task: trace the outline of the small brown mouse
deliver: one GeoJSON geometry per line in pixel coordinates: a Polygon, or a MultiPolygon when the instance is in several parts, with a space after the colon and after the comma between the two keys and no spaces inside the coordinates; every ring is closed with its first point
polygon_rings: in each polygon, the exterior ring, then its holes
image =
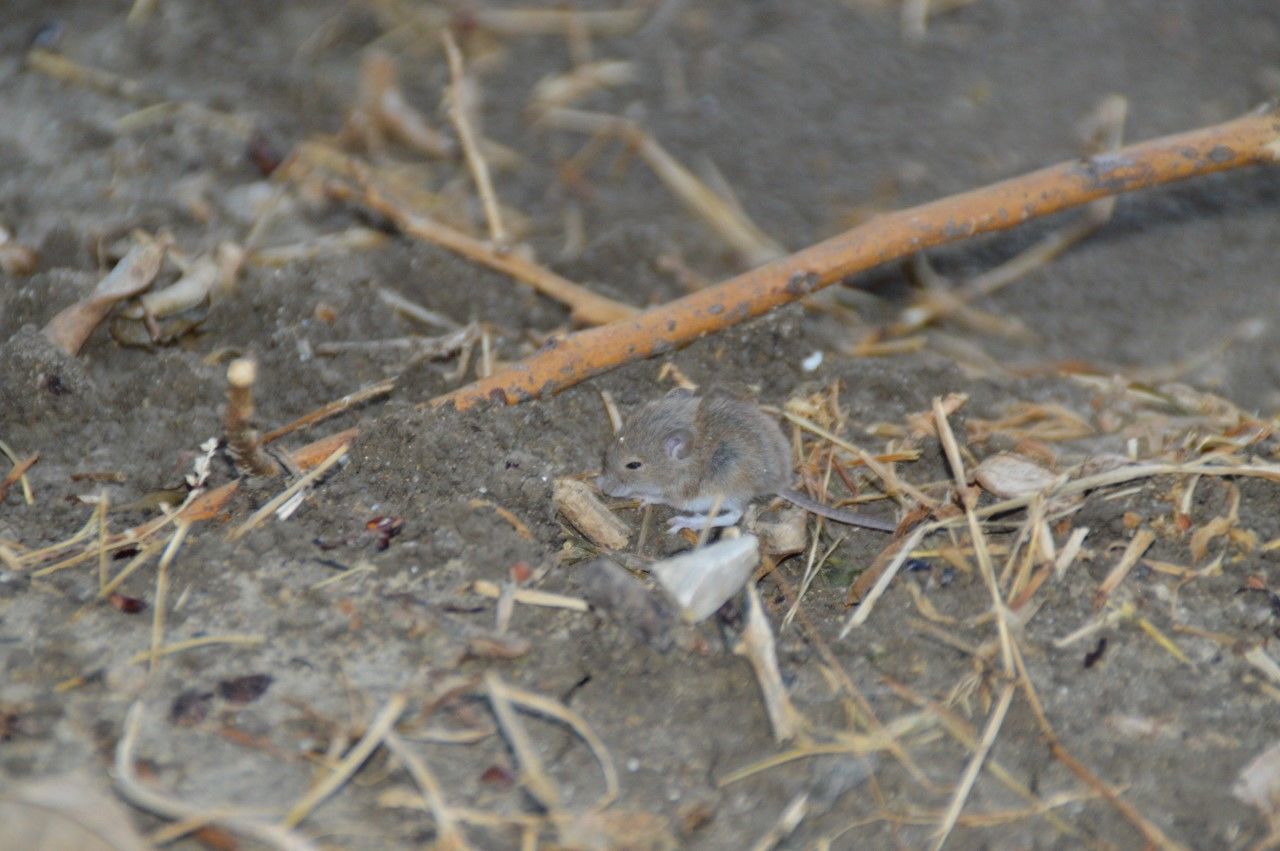
{"type": "Polygon", "coordinates": [[[613,497],[638,497],[648,504],[663,503],[695,514],[677,516],[670,521],[669,531],[734,525],[747,505],[757,496],[776,495],[828,520],[893,533],[896,523],[829,507],[789,488],[791,469],[789,445],[778,424],[753,404],[726,397],[700,397],[679,388],[637,409],[605,452],[603,473],[596,481],[601,491],[613,497]],[[707,515],[718,505],[722,513],[712,517],[707,515]]]}

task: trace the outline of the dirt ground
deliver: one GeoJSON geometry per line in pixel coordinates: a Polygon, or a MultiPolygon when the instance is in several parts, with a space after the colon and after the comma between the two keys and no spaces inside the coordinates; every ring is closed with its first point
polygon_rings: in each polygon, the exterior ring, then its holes
{"type": "MultiPolygon", "coordinates": [[[[621,776],[609,817],[542,823],[539,847],[928,848],[974,753],[952,731],[983,732],[1005,688],[991,603],[966,532],[930,537],[862,625],[840,639],[849,587],[888,543],[880,533],[823,526],[814,552],[829,553],[791,624],[781,625],[808,553],[760,581],[783,680],[809,728],[797,743],[776,744],[750,664],[730,651],[741,622],[740,604],[695,627],[654,635],[599,607],[586,612],[517,603],[500,635],[500,607],[473,585],[526,576],[536,590],[589,597],[593,547],[555,513],[552,479],[596,471],[609,433],[601,391],[626,411],[669,388],[659,369],[673,363],[692,383],[773,404],[837,396],[843,437],[873,453],[913,445],[920,459],[895,465],[902,479],[942,499],[950,475],[936,437],[910,435],[936,396],[968,395],[952,421],[971,463],[1014,448],[1059,471],[1098,455],[1187,460],[1236,438],[1235,463],[1270,462],[1280,390],[1279,169],[1248,169],[1122,198],[1105,228],[975,307],[999,327],[943,319],[898,352],[869,357],[855,348],[920,296],[906,268],[881,267],[807,307],[797,306],[534,402],[458,413],[418,405],[474,376],[483,358],[414,359],[394,347],[319,353],[326,344],[437,334],[379,299],[385,288],[459,323],[482,322],[497,361],[518,360],[569,323],[563,306],[443,248],[404,237],[357,207],[266,176],[248,148],[288,154],[299,142],[339,132],[357,100],[362,58],[376,48],[394,57],[406,99],[450,135],[439,100],[450,77],[429,3],[160,0],[149,21],[127,25],[128,3],[12,2],[0,14],[0,224],[39,255],[33,274],[0,276],[0,438],[21,458],[36,452],[30,503],[16,484],[0,505],[0,544],[17,557],[67,539],[91,521],[103,495],[115,533],[161,515],[154,493],[179,487],[222,424],[227,360],[242,353],[258,360],[257,421],[270,430],[361,387],[396,376],[393,393],[280,440],[288,448],[358,425],[354,447],[287,521],[272,519],[235,542],[227,534],[285,486],[283,480],[247,480],[219,519],[194,525],[168,565],[163,642],[248,635],[167,655],[149,672],[159,569],[155,554],[120,586],[116,606],[98,601],[98,555],[54,573],[0,562],[0,790],[79,768],[105,787],[130,705],[147,707],[135,756],[143,783],[202,808],[247,807],[282,815],[336,762],[394,694],[409,701],[398,729],[437,777],[473,848],[520,848],[520,818],[541,812],[483,691],[486,674],[569,707],[596,733],[621,776]],[[269,266],[251,261],[197,329],[159,347],[123,346],[103,326],[74,358],[51,346],[39,329],[102,278],[131,230],[166,231],[190,258],[247,238],[276,195],[255,247],[286,245],[359,226],[387,231],[384,244],[269,266]],[[143,84],[136,98],[50,77],[24,62],[35,40],[62,56],[143,84]],[[404,521],[383,549],[366,525],[380,516],[404,521]],[[804,816],[790,832],[780,827],[790,806],[804,816]]],[[[478,85],[483,136],[517,155],[494,165],[494,185],[536,258],[565,277],[633,306],[657,304],[744,269],[744,261],[617,142],[577,162],[587,136],[537,124],[527,107],[536,84],[591,56],[633,63],[634,80],[590,93],[577,107],[633,118],[694,174],[729,188],[752,221],[782,247],[795,251],[882,211],[927,201],[1081,154],[1080,122],[1110,93],[1128,98],[1127,140],[1143,139],[1228,119],[1280,94],[1280,5],[1252,0],[978,0],[932,19],[920,45],[903,38],[898,4],[832,0],[673,0],[643,5],[638,29],[582,37],[510,31],[468,4],[446,15],[478,85]]],[[[1160,476],[1095,491],[1046,527],[1059,554],[1075,529],[1089,529],[1078,558],[1039,587],[1014,638],[1062,752],[1054,753],[1023,689],[1016,691],[947,848],[1142,848],[1141,819],[1182,848],[1251,849],[1275,841],[1265,816],[1232,791],[1246,765],[1280,740],[1280,547],[1277,482],[1208,476],[1160,476]],[[1154,541],[1110,595],[1098,591],[1131,542],[1150,531],[1154,541]]],[[[402,765],[382,750],[296,828],[320,848],[420,848],[439,837],[402,765]]],[[[568,725],[521,714],[564,813],[585,814],[604,788],[600,765],[568,725]]],[[[425,185],[453,202],[441,215],[483,237],[484,216],[461,158],[430,161],[394,142],[381,152],[349,148],[377,163],[416,163],[425,185]]],[[[934,268],[956,282],[996,266],[1073,218],[1072,214],[929,253],[934,268]]],[[[258,847],[243,836],[208,829],[176,840],[174,848],[258,847]]],[[[989,530],[1000,571],[1024,515],[989,530]]],[[[637,564],[688,544],[650,531],[637,564]]],[[[137,829],[154,832],[169,822],[131,808],[137,829]]],[[[219,453],[209,484],[230,482],[235,471],[219,453]]],[[[879,493],[879,479],[850,467],[861,491],[879,493]]],[[[130,561],[127,550],[105,560],[112,576],[130,561]]],[[[830,447],[806,432],[806,458],[830,447]]]]}

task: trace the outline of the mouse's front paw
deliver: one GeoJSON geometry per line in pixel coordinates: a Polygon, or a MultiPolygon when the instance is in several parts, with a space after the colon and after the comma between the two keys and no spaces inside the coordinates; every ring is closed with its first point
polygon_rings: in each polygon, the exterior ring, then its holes
{"type": "Polygon", "coordinates": [[[701,531],[707,528],[725,527],[734,525],[742,516],[742,512],[738,510],[732,510],[719,514],[713,518],[706,515],[682,515],[674,517],[668,522],[668,534],[674,534],[683,529],[688,529],[694,531],[701,531]]]}

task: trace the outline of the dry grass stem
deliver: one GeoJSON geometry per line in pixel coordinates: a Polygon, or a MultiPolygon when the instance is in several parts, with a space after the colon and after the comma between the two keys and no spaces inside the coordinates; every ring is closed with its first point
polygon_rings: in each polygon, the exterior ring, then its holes
{"type": "Polygon", "coordinates": [[[191,820],[198,824],[215,823],[280,851],[318,851],[317,847],[305,838],[286,828],[256,820],[236,810],[228,809],[219,810],[193,805],[151,789],[140,780],[136,773],[134,751],[144,718],[143,704],[139,701],[133,704],[126,716],[123,733],[115,749],[113,775],[115,785],[121,796],[133,806],[157,816],[172,820],[191,820]]]}
{"type": "Polygon", "coordinates": [[[940,827],[937,837],[931,847],[935,851],[940,851],[954,827],[987,756],[1002,726],[1016,689],[1016,684],[1011,682],[1004,686],[994,708],[989,716],[987,725],[970,758],[940,827]]]}
{"type": "Polygon", "coordinates": [[[443,314],[425,308],[396,291],[383,287],[378,290],[378,298],[394,310],[407,316],[421,323],[437,327],[445,331],[457,331],[462,327],[460,323],[443,314]]]}
{"type": "Polygon", "coordinates": [[[1120,559],[1107,575],[1094,595],[1093,602],[1096,609],[1105,604],[1110,595],[1126,577],[1155,539],[1154,533],[1148,529],[1144,528],[1139,530],[1130,541],[1120,559]]]}
{"type": "MultiPolygon", "coordinates": [[[[503,732],[521,764],[522,776],[527,770],[526,757],[533,758],[533,764],[540,767],[535,752],[521,753],[520,748],[530,749],[531,742],[515,714],[513,706],[518,705],[527,710],[558,721],[571,729],[589,748],[601,769],[605,785],[604,790],[591,807],[593,811],[603,810],[616,800],[619,790],[618,776],[612,759],[604,743],[580,715],[558,701],[511,686],[500,679],[496,674],[490,672],[485,675],[485,691],[503,732]],[[504,707],[501,711],[513,726],[509,729],[498,709],[499,703],[504,707]],[[519,748],[512,738],[513,732],[521,741],[519,748]]],[[[544,775],[536,782],[544,792],[558,800],[558,795],[549,778],[544,775]]],[[[556,814],[553,808],[546,807],[550,815],[556,814]]],[[[536,800],[542,801],[541,796],[535,795],[536,800]]]]}
{"type": "Polygon", "coordinates": [[[169,580],[168,571],[190,527],[190,522],[180,520],[175,523],[175,529],[162,555],[158,564],[151,636],[151,646],[149,654],[149,672],[154,674],[158,664],[164,631],[169,580]]]}
{"type": "Polygon", "coordinates": [[[603,60],[585,62],[578,65],[570,72],[542,79],[536,85],[531,96],[528,111],[535,116],[546,113],[550,110],[568,107],[602,88],[614,88],[633,82],[637,75],[634,63],[627,61],[603,60]]]}
{"type": "Polygon", "coordinates": [[[376,150],[380,145],[380,134],[384,133],[419,153],[431,158],[441,159],[453,156],[456,146],[452,140],[433,127],[420,112],[409,104],[399,86],[395,59],[377,50],[368,52],[361,66],[360,80],[359,105],[349,119],[349,126],[358,134],[368,134],[370,146],[376,150]]]}
{"type": "Polygon", "coordinates": [[[208,646],[220,645],[251,646],[263,643],[266,639],[263,635],[247,634],[227,634],[223,635],[202,636],[181,641],[140,652],[129,658],[129,664],[140,664],[154,658],[159,658],[208,646]]]}
{"type": "Polygon", "coordinates": [[[54,79],[91,89],[108,95],[139,103],[149,102],[155,97],[139,82],[105,71],[81,65],[57,53],[41,48],[34,48],[28,52],[26,59],[28,66],[54,79]]]}
{"type": "MultiPolygon", "coordinates": [[[[639,311],[635,308],[597,294],[526,258],[518,251],[499,252],[485,242],[410,209],[381,187],[368,166],[355,158],[331,152],[314,155],[319,159],[336,159],[343,164],[343,172],[354,184],[335,178],[326,181],[326,190],[337,199],[354,201],[383,216],[408,236],[435,244],[533,287],[538,292],[567,306],[575,322],[591,325],[604,324],[636,315],[639,311]]],[[[306,161],[309,149],[304,146],[294,161],[294,167],[281,166],[284,173],[295,179],[303,178],[311,167],[306,161]]]]}
{"type": "Polygon", "coordinates": [[[437,837],[434,845],[441,851],[462,851],[471,847],[459,827],[452,811],[445,802],[442,787],[438,779],[425,762],[410,746],[393,731],[388,731],[384,738],[385,745],[401,761],[421,792],[424,802],[434,818],[437,837]]]}
{"type": "Polygon", "coordinates": [[[40,459],[40,453],[36,452],[20,460],[12,459],[13,465],[0,482],[0,504],[3,502],[13,484],[21,482],[24,499],[27,505],[34,505],[34,496],[25,473],[40,459]]]}
{"type": "Polygon", "coordinates": [[[630,120],[607,115],[564,109],[553,109],[544,113],[541,120],[550,127],[584,133],[617,135],[633,148],[669,190],[692,212],[698,216],[752,267],[785,255],[785,250],[750,220],[735,203],[716,193],[674,158],[649,132],[630,120]]]}
{"type": "MultiPolygon", "coordinates": [[[[330,341],[317,344],[314,348],[316,354],[322,356],[332,356],[350,352],[374,352],[400,350],[411,360],[436,359],[452,355],[473,344],[480,333],[477,324],[472,324],[437,337],[414,336],[356,341],[330,341]]],[[[382,387],[390,382],[385,381],[373,386],[382,387]]]]}
{"type": "Polygon", "coordinates": [[[404,695],[396,694],[391,697],[369,725],[360,739],[324,779],[314,786],[296,802],[283,819],[282,824],[285,828],[292,828],[302,821],[315,807],[345,784],[392,730],[394,725],[406,708],[407,701],[404,695]]]}
{"type": "Polygon", "coordinates": [[[457,131],[464,153],[467,165],[481,199],[492,243],[497,250],[504,252],[510,247],[508,234],[503,224],[488,165],[477,143],[477,135],[472,125],[474,120],[470,106],[474,99],[471,95],[474,83],[465,76],[461,53],[451,32],[447,29],[442,32],[442,39],[447,55],[451,78],[451,82],[446,99],[446,109],[450,120],[457,131]]]}
{"type": "Polygon", "coordinates": [[[795,796],[783,810],[775,824],[752,846],[752,851],[771,851],[795,831],[803,820],[809,809],[809,792],[804,792],[795,796]]]}
{"type": "Polygon", "coordinates": [[[544,769],[532,741],[512,705],[506,686],[496,674],[490,672],[485,675],[485,688],[488,699],[499,727],[515,756],[520,769],[520,783],[540,806],[549,814],[561,813],[559,790],[544,769]]]}
{"type": "Polygon", "coordinates": [[[263,434],[260,442],[265,445],[293,432],[303,429],[336,415],[346,412],[367,402],[390,394],[395,388],[395,379],[389,379],[363,388],[324,405],[285,425],[263,434]]]}
{"type": "Polygon", "coordinates": [[[350,448],[343,444],[336,449],[321,463],[304,475],[299,478],[262,506],[241,525],[231,532],[227,537],[233,541],[239,540],[259,525],[272,513],[276,511],[304,488],[308,487],[342,459],[350,448]]]}
{"type": "MultiPolygon", "coordinates": [[[[529,588],[516,588],[513,597],[515,601],[522,604],[542,607],[563,609],[579,612],[590,611],[587,602],[581,598],[547,592],[529,588]]],[[[502,595],[502,589],[498,584],[487,580],[476,580],[469,585],[472,592],[490,599],[499,599],[502,595]]]]}
{"type": "Polygon", "coordinates": [[[990,232],[1009,229],[1030,220],[1112,195],[1241,167],[1275,162],[1280,156],[1280,108],[1256,112],[1228,122],[1125,147],[1113,153],[1074,160],[914,208],[878,216],[845,233],[701,291],[608,326],[575,333],[490,377],[432,400],[432,404],[465,408],[500,398],[509,405],[568,387],[622,364],[658,354],[790,303],[866,269],[939,245],[990,232]]]}
{"type": "Polygon", "coordinates": [[[357,226],[339,232],[327,234],[303,241],[253,250],[247,255],[246,261],[249,265],[266,268],[279,268],[293,263],[312,261],[334,256],[343,256],[358,251],[365,251],[384,248],[391,239],[386,233],[368,228],[357,226]]]}

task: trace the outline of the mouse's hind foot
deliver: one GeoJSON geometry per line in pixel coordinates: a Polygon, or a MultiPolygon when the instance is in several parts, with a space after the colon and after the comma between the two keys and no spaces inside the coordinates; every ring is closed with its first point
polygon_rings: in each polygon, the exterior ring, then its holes
{"type": "Polygon", "coordinates": [[[713,517],[701,514],[681,515],[672,518],[668,524],[668,534],[674,534],[683,529],[701,531],[705,529],[731,526],[737,523],[742,516],[742,510],[729,510],[713,517]]]}

